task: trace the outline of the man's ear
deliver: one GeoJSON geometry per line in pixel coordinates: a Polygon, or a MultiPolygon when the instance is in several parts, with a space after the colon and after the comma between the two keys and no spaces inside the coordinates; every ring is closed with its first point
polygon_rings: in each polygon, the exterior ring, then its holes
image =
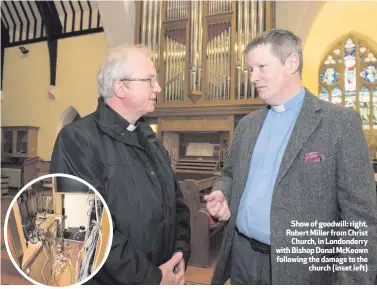
{"type": "Polygon", "coordinates": [[[292,53],[287,59],[285,64],[288,69],[288,70],[290,74],[294,74],[298,71],[300,62],[298,53],[292,53]]]}
{"type": "Polygon", "coordinates": [[[127,88],[125,84],[124,85],[122,81],[115,81],[113,85],[113,87],[114,95],[119,98],[125,98],[127,90],[127,88]]]}

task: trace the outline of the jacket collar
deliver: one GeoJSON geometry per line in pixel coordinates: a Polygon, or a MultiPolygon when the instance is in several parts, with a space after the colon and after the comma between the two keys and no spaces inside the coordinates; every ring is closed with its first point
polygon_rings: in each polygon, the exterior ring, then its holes
{"type": "Polygon", "coordinates": [[[102,97],[98,97],[98,102],[97,109],[95,113],[95,118],[103,132],[108,134],[125,143],[130,143],[126,140],[130,139],[132,134],[139,132],[143,137],[147,138],[151,136],[155,136],[155,134],[144,118],[140,118],[137,122],[137,128],[133,132],[126,129],[130,126],[130,123],[120,115],[107,104],[104,101],[102,97]]]}
{"type": "MultiPolygon", "coordinates": [[[[275,188],[277,186],[288,171],[303,145],[314,131],[322,119],[321,112],[323,105],[321,101],[305,88],[305,94],[304,101],[298,116],[289,141],[285,150],[275,185],[275,188]]],[[[254,152],[255,145],[268,112],[271,108],[267,104],[265,107],[252,113],[252,116],[249,120],[244,133],[245,137],[245,144],[240,148],[245,151],[246,158],[245,163],[250,163],[252,154],[247,152],[254,152]]],[[[239,173],[244,187],[246,184],[248,174],[248,170],[243,170],[239,173]]]]}

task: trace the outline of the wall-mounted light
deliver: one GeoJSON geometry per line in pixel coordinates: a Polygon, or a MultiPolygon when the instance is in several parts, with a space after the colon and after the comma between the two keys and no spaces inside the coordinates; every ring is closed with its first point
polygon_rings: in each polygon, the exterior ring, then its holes
{"type": "Polygon", "coordinates": [[[57,98],[57,94],[56,87],[52,85],[50,85],[50,87],[48,89],[48,95],[49,99],[54,100],[57,98]]]}
{"type": "Polygon", "coordinates": [[[23,55],[25,55],[29,53],[29,50],[26,48],[22,46],[18,48],[20,49],[20,50],[23,55]]]}

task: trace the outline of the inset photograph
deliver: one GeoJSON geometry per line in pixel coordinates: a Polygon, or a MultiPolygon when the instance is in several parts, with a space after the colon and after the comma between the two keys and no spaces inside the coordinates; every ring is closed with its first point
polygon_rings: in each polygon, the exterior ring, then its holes
{"type": "Polygon", "coordinates": [[[76,177],[60,174],[54,174],[41,177],[29,183],[20,191],[12,202],[6,216],[4,233],[7,250],[13,263],[24,277],[33,283],[59,287],[83,283],[89,280],[100,269],[107,257],[110,250],[112,239],[112,227],[111,216],[103,199],[100,195],[92,186],[76,177]]]}

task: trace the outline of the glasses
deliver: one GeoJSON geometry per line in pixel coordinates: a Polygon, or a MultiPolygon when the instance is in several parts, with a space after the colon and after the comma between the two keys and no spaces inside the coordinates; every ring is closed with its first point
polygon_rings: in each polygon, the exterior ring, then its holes
{"type": "Polygon", "coordinates": [[[151,76],[153,77],[144,78],[140,78],[136,79],[128,78],[120,79],[120,81],[136,81],[149,82],[149,83],[152,88],[156,85],[157,81],[157,80],[156,76],[151,76]]]}

